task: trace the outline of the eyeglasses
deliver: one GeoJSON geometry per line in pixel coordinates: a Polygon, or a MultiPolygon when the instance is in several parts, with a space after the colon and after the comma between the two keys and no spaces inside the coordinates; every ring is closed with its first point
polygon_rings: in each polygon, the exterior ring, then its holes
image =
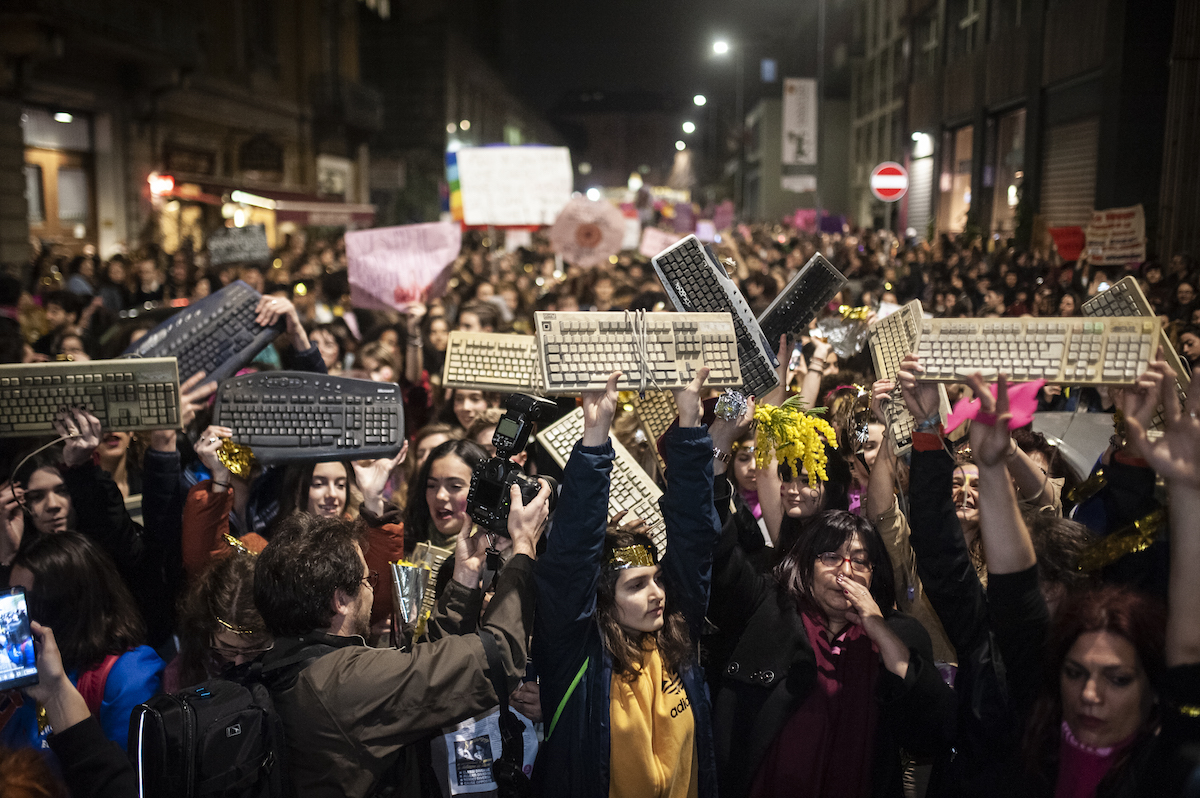
{"type": "Polygon", "coordinates": [[[371,570],[368,575],[359,579],[360,583],[365,583],[374,591],[377,587],[380,575],[377,571],[371,570]]]}
{"type": "Polygon", "coordinates": [[[844,557],[836,552],[826,552],[819,555],[816,559],[823,565],[829,568],[840,568],[844,562],[850,562],[852,571],[862,574],[869,573],[873,567],[869,560],[865,556],[844,557]]]}
{"type": "Polygon", "coordinates": [[[215,637],[210,640],[210,650],[215,654],[228,662],[232,662],[239,657],[244,657],[251,660],[273,648],[273,642],[268,644],[255,647],[249,647],[243,648],[223,646],[215,642],[215,637]]]}

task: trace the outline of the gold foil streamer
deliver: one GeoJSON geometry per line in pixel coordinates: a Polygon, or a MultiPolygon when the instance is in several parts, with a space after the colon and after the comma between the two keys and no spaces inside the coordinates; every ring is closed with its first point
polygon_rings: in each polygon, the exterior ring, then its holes
{"type": "Polygon", "coordinates": [[[842,305],[838,307],[838,311],[842,318],[847,321],[856,320],[861,321],[866,320],[871,310],[869,306],[854,307],[847,305],[842,305]]]}
{"type": "Polygon", "coordinates": [[[216,454],[219,461],[235,476],[241,479],[248,479],[255,464],[255,457],[250,447],[235,443],[230,439],[224,439],[218,448],[216,454]]]}
{"type": "Polygon", "coordinates": [[[650,551],[643,544],[614,549],[606,564],[611,568],[622,569],[632,567],[652,567],[656,564],[650,551]]]}
{"type": "Polygon", "coordinates": [[[1132,524],[1095,542],[1084,551],[1080,558],[1078,566],[1079,570],[1085,572],[1096,571],[1109,565],[1129,554],[1146,550],[1154,541],[1159,530],[1167,517],[1166,509],[1160,508],[1138,520],[1132,524]]]}
{"type": "Polygon", "coordinates": [[[1077,504],[1081,503],[1092,497],[1108,483],[1103,468],[1099,468],[1085,481],[1077,485],[1067,493],[1067,499],[1071,502],[1077,504]]]}

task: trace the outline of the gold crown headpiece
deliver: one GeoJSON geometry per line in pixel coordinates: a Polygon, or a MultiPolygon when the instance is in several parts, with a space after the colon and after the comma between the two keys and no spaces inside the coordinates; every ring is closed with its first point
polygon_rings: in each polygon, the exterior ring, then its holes
{"type": "Polygon", "coordinates": [[[657,565],[655,557],[649,548],[643,545],[639,544],[613,549],[605,564],[610,568],[619,570],[634,567],[652,567],[657,565]]]}

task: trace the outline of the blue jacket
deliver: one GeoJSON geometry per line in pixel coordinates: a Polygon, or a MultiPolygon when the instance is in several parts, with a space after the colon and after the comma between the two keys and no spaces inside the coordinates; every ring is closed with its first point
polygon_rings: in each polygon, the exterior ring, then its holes
{"type": "MultiPolygon", "coordinates": [[[[609,476],[615,454],[610,442],[600,447],[576,446],[564,471],[562,491],[546,550],[534,567],[538,598],[533,640],[533,660],[540,676],[541,702],[547,728],[585,660],[589,664],[549,736],[540,748],[533,778],[535,791],[539,795],[605,798],[609,795],[611,659],[603,644],[595,613],[608,511],[609,476]]],[[[660,562],[672,606],[683,611],[693,641],[699,640],[711,583],[712,551],[721,533],[713,502],[712,442],[706,427],[675,429],[666,434],[667,490],[660,502],[669,544],[660,562]]],[[[680,675],[693,712],[701,798],[716,796],[716,770],[710,705],[700,664],[688,663],[680,675]]]]}

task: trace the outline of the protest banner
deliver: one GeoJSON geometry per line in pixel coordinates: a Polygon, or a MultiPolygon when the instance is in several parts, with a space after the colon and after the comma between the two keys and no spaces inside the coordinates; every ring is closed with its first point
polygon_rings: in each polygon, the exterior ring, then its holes
{"type": "Polygon", "coordinates": [[[346,233],[345,239],[352,304],[357,308],[406,312],[410,303],[427,301],[443,294],[449,277],[449,267],[461,249],[461,232],[457,223],[437,222],[375,229],[346,233]]]}
{"type": "Polygon", "coordinates": [[[615,206],[605,200],[595,201],[580,197],[573,199],[562,209],[549,232],[549,239],[553,250],[561,254],[566,261],[577,266],[589,267],[604,262],[620,251],[625,232],[625,218],[615,206]]]}
{"type": "Polygon", "coordinates": [[[641,243],[638,249],[639,254],[651,259],[678,241],[682,237],[673,233],[664,231],[658,228],[648,226],[643,229],[641,243]]]}
{"type": "Polygon", "coordinates": [[[782,165],[817,165],[817,81],[810,78],[786,78],[784,82],[782,108],[782,165]]]}
{"type": "Polygon", "coordinates": [[[454,154],[453,166],[448,162],[448,176],[457,197],[452,196],[451,209],[457,212],[456,205],[461,204],[461,219],[467,226],[536,226],[552,224],[569,200],[573,189],[573,173],[568,149],[564,147],[522,146],[465,147],[454,154]]]}
{"type": "Polygon", "coordinates": [[[1146,255],[1145,217],[1142,204],[1133,206],[1094,211],[1086,232],[1088,258],[1090,262],[1099,265],[1121,265],[1144,262],[1146,255]]]}
{"type": "Polygon", "coordinates": [[[220,228],[208,238],[209,263],[213,266],[219,266],[231,263],[263,263],[271,260],[273,254],[266,237],[265,226],[260,224],[241,227],[220,228]]]}
{"type": "Polygon", "coordinates": [[[1068,226],[1066,227],[1052,227],[1048,229],[1050,235],[1054,242],[1060,256],[1065,261],[1073,261],[1078,260],[1085,246],[1085,234],[1083,228],[1076,226],[1068,226]]]}

